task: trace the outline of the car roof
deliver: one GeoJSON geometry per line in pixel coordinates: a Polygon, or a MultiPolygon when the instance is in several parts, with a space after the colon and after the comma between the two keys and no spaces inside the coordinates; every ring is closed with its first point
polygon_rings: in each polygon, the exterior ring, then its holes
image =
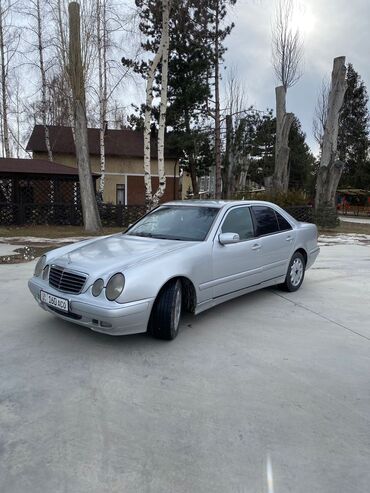
{"type": "Polygon", "coordinates": [[[195,206],[206,207],[221,208],[233,206],[238,205],[276,205],[266,201],[252,200],[209,200],[191,199],[193,200],[173,201],[167,202],[161,205],[182,206],[195,206]]]}

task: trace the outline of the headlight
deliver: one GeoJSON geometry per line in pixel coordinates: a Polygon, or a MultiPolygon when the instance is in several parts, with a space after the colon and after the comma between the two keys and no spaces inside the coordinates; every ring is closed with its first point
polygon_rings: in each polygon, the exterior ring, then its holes
{"type": "Polygon", "coordinates": [[[94,283],[92,287],[92,293],[95,297],[99,296],[104,286],[104,282],[103,279],[99,278],[94,283]]]}
{"type": "Polygon", "coordinates": [[[46,265],[43,270],[42,274],[42,278],[43,280],[47,280],[48,278],[50,266],[48,265],[46,265]]]}
{"type": "Polygon", "coordinates": [[[106,296],[108,300],[112,301],[116,300],[123,290],[125,282],[124,276],[120,273],[116,273],[118,274],[113,275],[109,280],[106,287],[106,296]]]}
{"type": "Polygon", "coordinates": [[[41,274],[45,266],[46,262],[46,256],[44,255],[42,256],[41,256],[36,265],[34,273],[34,276],[39,277],[41,274]]]}

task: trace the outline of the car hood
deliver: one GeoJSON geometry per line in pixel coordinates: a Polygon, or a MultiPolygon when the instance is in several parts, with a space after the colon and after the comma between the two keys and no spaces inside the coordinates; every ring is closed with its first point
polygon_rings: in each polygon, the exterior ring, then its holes
{"type": "Polygon", "coordinates": [[[116,270],[120,271],[147,260],[167,253],[194,245],[195,242],[168,240],[130,236],[122,234],[120,234],[97,239],[87,244],[81,245],[76,244],[74,248],[63,255],[52,258],[51,263],[86,273],[90,275],[104,275],[104,273],[111,273],[116,270]]]}

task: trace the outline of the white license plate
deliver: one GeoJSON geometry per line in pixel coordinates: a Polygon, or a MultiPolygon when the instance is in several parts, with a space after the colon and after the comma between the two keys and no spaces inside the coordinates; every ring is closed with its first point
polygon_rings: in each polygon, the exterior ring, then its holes
{"type": "Polygon", "coordinates": [[[65,298],[60,298],[50,294],[43,291],[40,291],[40,297],[42,302],[46,303],[46,304],[62,311],[67,312],[69,311],[69,305],[68,300],[64,299],[65,298]]]}

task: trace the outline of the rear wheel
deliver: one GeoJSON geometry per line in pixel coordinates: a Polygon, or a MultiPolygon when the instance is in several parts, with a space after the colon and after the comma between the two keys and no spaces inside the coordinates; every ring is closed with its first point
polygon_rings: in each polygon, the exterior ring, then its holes
{"type": "Polygon", "coordinates": [[[280,287],[285,290],[291,292],[297,291],[300,287],[304,279],[305,269],[305,261],[303,255],[299,252],[295,252],[290,261],[285,281],[280,287]]]}
{"type": "Polygon", "coordinates": [[[154,337],[167,340],[172,340],[177,336],[180,322],[182,303],[182,287],[180,279],[170,282],[163,287],[157,298],[153,307],[149,323],[148,332],[154,337]]]}

